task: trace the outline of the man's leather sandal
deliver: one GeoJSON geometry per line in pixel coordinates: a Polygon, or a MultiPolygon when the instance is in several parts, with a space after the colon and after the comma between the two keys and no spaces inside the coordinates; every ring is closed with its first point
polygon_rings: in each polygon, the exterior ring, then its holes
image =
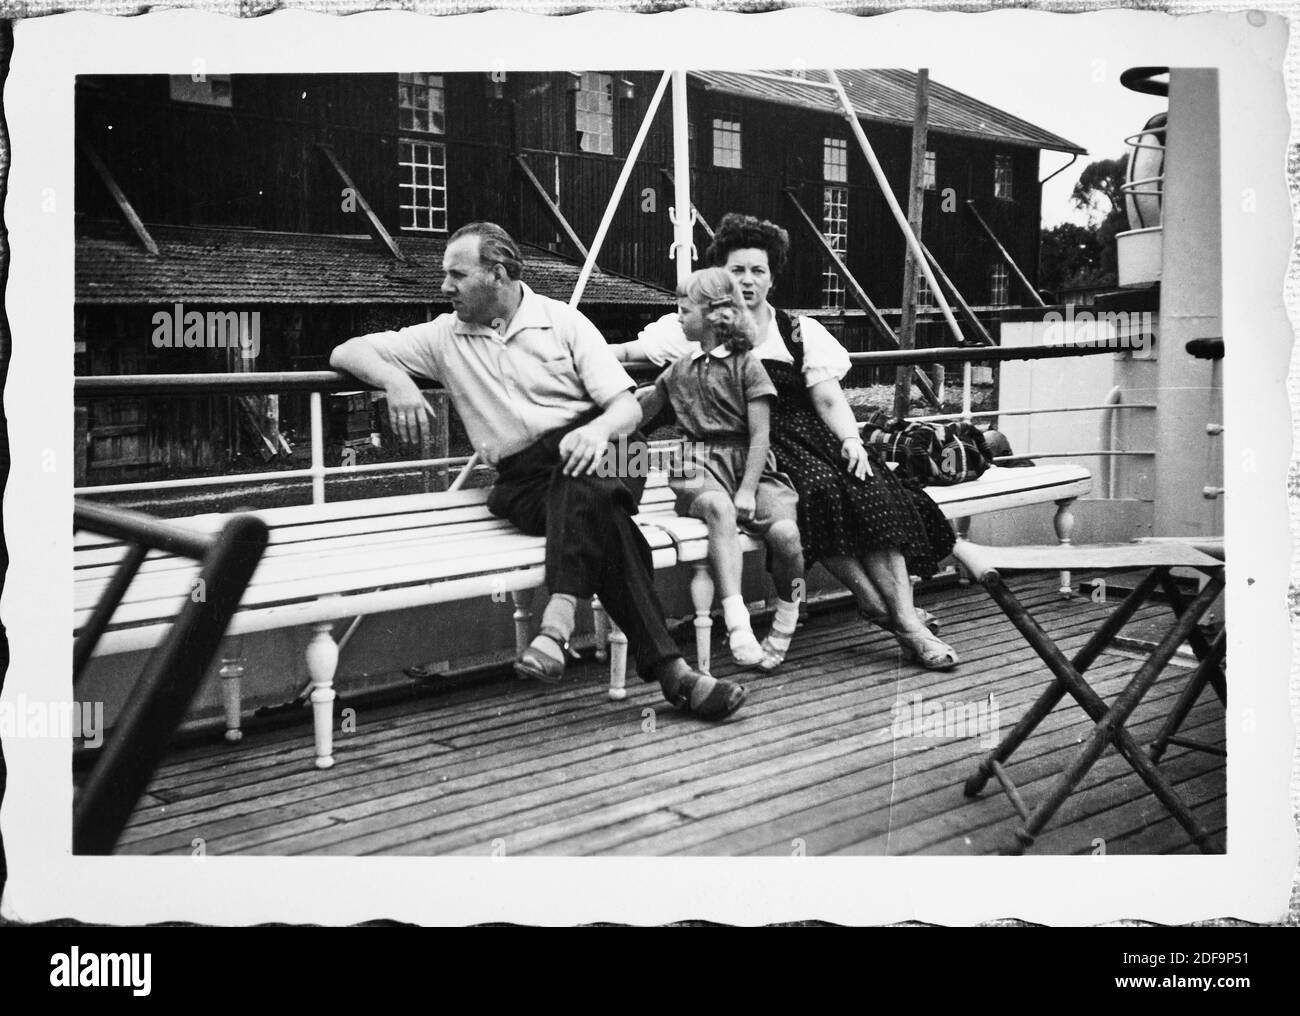
{"type": "Polygon", "coordinates": [[[706,676],[697,671],[692,670],[679,684],[672,697],[665,696],[674,707],[704,720],[721,720],[736,712],[745,701],[748,692],[743,686],[724,679],[715,679],[715,686],[699,705],[691,706],[691,692],[700,678],[706,676]]]}
{"type": "MultiPolygon", "coordinates": [[[[528,645],[515,661],[514,670],[521,677],[534,679],[551,684],[557,684],[562,681],[565,669],[564,659],[558,660],[528,645]]],[[[569,646],[567,642],[559,632],[548,628],[541,628],[537,634],[549,639],[559,646],[563,656],[567,659],[569,646]]]]}

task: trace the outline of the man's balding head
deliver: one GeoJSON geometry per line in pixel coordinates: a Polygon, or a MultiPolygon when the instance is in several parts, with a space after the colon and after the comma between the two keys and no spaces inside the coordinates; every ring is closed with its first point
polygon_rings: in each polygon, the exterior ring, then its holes
{"type": "Polygon", "coordinates": [[[468,237],[475,237],[479,239],[478,255],[482,266],[490,270],[495,265],[500,264],[509,279],[516,281],[522,279],[523,269],[522,256],[516,243],[504,229],[495,223],[479,221],[467,224],[453,233],[448,242],[449,246],[457,240],[468,237]]]}

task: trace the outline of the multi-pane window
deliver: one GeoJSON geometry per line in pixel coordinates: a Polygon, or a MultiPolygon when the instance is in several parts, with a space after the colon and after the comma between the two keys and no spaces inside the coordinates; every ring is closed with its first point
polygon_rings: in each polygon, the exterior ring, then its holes
{"type": "Polygon", "coordinates": [[[579,137],[579,146],[582,151],[610,155],[614,154],[613,111],[613,75],[590,72],[583,72],[575,95],[576,127],[579,137]]]}
{"type": "Polygon", "coordinates": [[[232,104],[232,90],[230,75],[220,75],[204,74],[196,77],[189,75],[174,75],[169,77],[169,90],[170,98],[176,101],[230,108],[232,104]]]}
{"type": "Polygon", "coordinates": [[[1008,155],[996,155],[994,171],[994,197],[1009,200],[1013,199],[1012,184],[1012,157],[1008,155]]]}
{"type": "Polygon", "coordinates": [[[717,167],[741,169],[741,124],[738,116],[726,115],[713,118],[712,131],[713,165],[717,167]]]}
{"type": "Polygon", "coordinates": [[[403,229],[446,232],[447,227],[446,156],[445,145],[400,138],[398,145],[399,152],[400,224],[403,229]]]}
{"type": "Polygon", "coordinates": [[[399,129],[427,133],[443,134],[445,130],[445,93],[442,75],[423,73],[398,74],[398,93],[399,129]]]}
{"type": "Polygon", "coordinates": [[[992,267],[990,279],[990,304],[994,306],[1003,306],[1009,304],[1008,291],[1008,270],[1005,264],[999,264],[992,267]]]}
{"type": "Polygon", "coordinates": [[[826,137],[823,141],[823,178],[829,182],[847,182],[848,177],[847,168],[847,142],[843,139],[826,137]]]}
{"type": "Polygon", "coordinates": [[[935,152],[927,150],[924,155],[923,176],[924,189],[933,191],[936,187],[936,157],[935,152]]]}
{"type": "MultiPolygon", "coordinates": [[[[846,187],[838,185],[825,185],[824,190],[824,235],[831,248],[844,260],[847,250],[848,218],[847,214],[848,192],[846,187]]],[[[828,261],[822,273],[822,307],[843,310],[845,289],[843,281],[828,261]]]]}
{"type": "Polygon", "coordinates": [[[916,271],[915,284],[915,301],[917,309],[933,308],[935,306],[932,289],[926,276],[918,267],[916,271]]]}

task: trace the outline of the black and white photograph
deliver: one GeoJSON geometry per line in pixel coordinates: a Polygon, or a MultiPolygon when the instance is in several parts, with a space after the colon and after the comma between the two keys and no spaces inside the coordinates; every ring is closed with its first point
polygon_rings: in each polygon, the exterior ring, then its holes
{"type": "Polygon", "coordinates": [[[1138,12],[748,16],[681,10],[663,15],[318,17],[286,11],[245,23],[190,13],[20,23],[7,79],[10,366],[5,399],[13,461],[4,509],[10,566],[1,604],[12,650],[0,711],[9,782],[0,821],[10,873],[2,905],[8,919],[429,921],[936,920],[1279,919],[1295,872],[1287,486],[1291,331],[1282,294],[1290,243],[1284,20],[1254,11],[1176,18],[1138,12]],[[82,886],[56,904],[48,886],[82,886]]]}

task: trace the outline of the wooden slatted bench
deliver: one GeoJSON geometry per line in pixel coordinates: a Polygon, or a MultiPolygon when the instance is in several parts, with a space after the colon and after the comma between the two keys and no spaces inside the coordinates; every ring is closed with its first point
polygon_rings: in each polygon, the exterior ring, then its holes
{"type": "MultiPolygon", "coordinates": [[[[926,487],[927,492],[936,501],[946,518],[956,523],[959,536],[964,537],[972,516],[1037,504],[1054,503],[1058,506],[1053,521],[1059,542],[1071,543],[1074,521],[1071,504],[1091,490],[1091,476],[1087,469],[1074,464],[1054,463],[1029,467],[1009,468],[991,467],[980,479],[947,487],[926,487]]],[[[707,529],[702,521],[658,512],[644,519],[642,525],[664,530],[671,536],[679,564],[690,564],[694,570],[690,586],[692,604],[695,614],[697,666],[709,670],[714,584],[708,565],[707,529]]],[[[615,693],[623,687],[621,674],[611,669],[611,697],[622,697],[615,693]]],[[[742,535],[742,546],[748,551],[762,549],[760,541],[742,535]]],[[[1070,587],[1069,572],[1062,572],[1061,593],[1068,594],[1070,587]]]]}
{"type": "MultiPolygon", "coordinates": [[[[516,650],[521,650],[531,637],[530,595],[544,580],[544,540],[522,534],[487,511],[485,490],[386,497],[255,511],[271,531],[268,548],[226,633],[230,636],[277,629],[308,628],[305,650],[313,711],[316,766],[332,766],[333,683],[340,652],[332,631],[337,621],[370,614],[510,593],[513,598],[516,650]]],[[[1071,527],[1070,502],[1090,489],[1089,472],[1075,465],[1056,464],[1014,469],[992,469],[981,480],[948,488],[929,488],[947,518],[954,519],[1025,505],[1055,502],[1058,537],[1068,542],[1071,527]]],[[[677,517],[663,471],[651,473],[637,520],[651,548],[656,570],[688,563],[694,570],[690,585],[699,666],[708,669],[714,586],[707,564],[707,529],[701,520],[677,517]]],[[[170,625],[185,598],[196,596],[192,563],[155,550],[149,554],[95,650],[97,656],[150,649],[170,625]]],[[[104,590],[124,547],[110,538],[84,533],[75,538],[74,629],[79,631],[104,590]]],[[[609,640],[610,698],[625,697],[626,640],[596,605],[598,655],[609,640]]],[[[228,739],[239,739],[241,667],[232,661],[221,672],[228,739]]],[[[204,533],[217,532],[227,516],[211,513],[171,521],[204,533]]],[[[761,549],[757,540],[742,537],[746,551],[761,549]]]]}

